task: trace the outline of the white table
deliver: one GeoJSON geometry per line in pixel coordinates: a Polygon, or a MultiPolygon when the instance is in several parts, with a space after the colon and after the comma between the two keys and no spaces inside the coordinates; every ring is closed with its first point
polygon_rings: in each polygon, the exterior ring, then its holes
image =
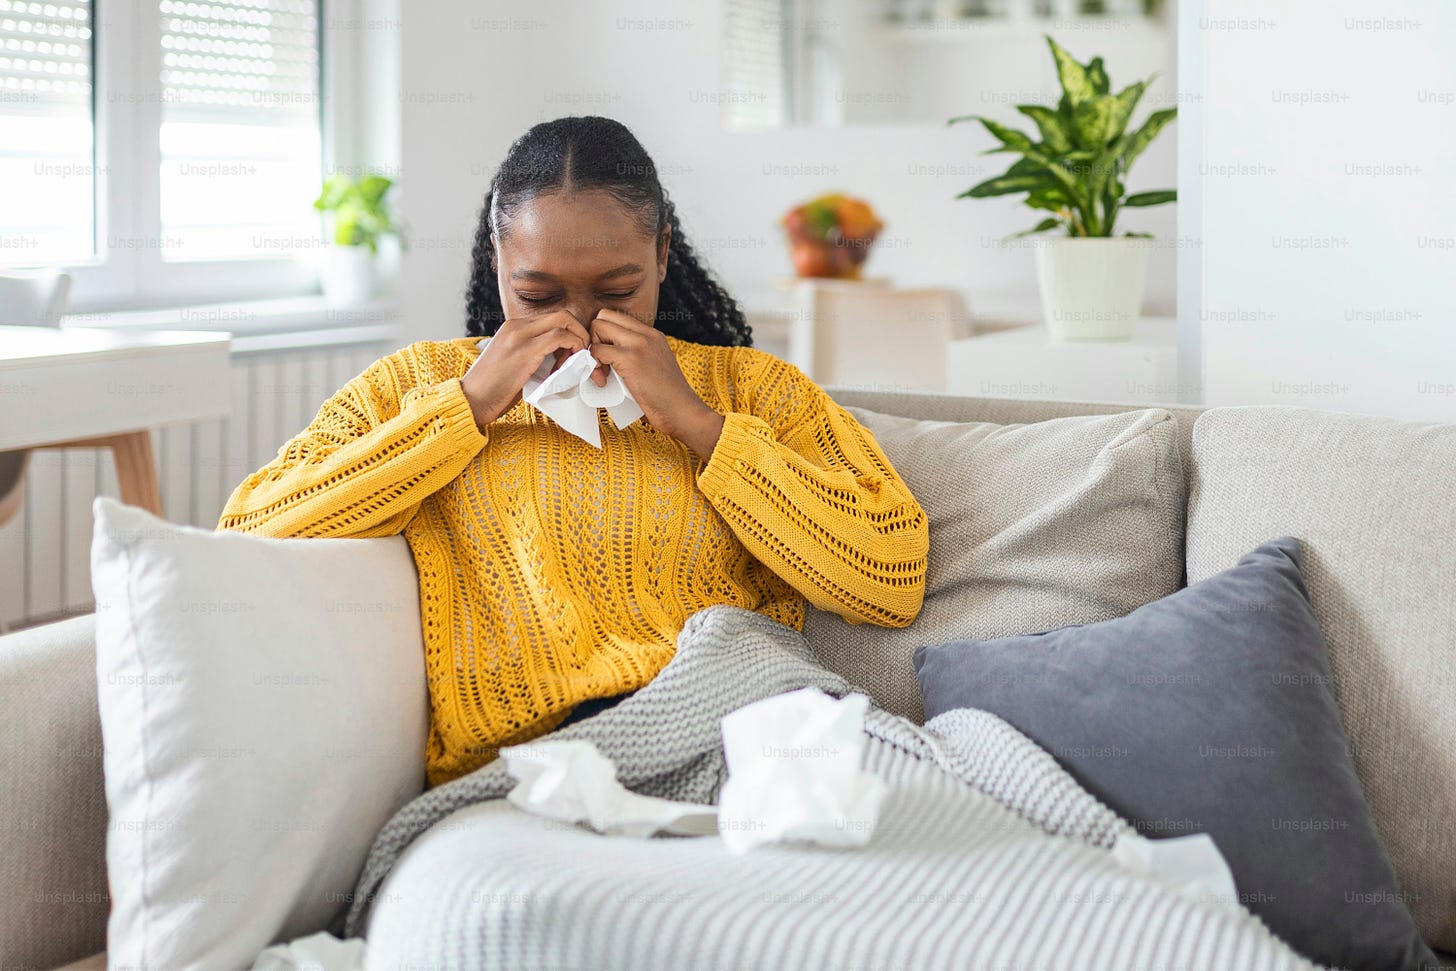
{"type": "Polygon", "coordinates": [[[975,396],[1073,400],[1127,403],[1169,404],[1178,402],[1175,318],[1151,317],[1137,321],[1132,339],[1121,341],[1060,341],[1052,339],[1045,327],[1039,324],[1001,330],[951,342],[948,355],[949,393],[975,396]]]}
{"type": "Polygon", "coordinates": [[[222,417],[230,413],[229,334],[216,332],[176,331],[132,331],[95,328],[0,326],[0,451],[40,448],[109,448],[114,452],[122,500],[161,515],[160,491],[149,429],[154,427],[222,417]]]}

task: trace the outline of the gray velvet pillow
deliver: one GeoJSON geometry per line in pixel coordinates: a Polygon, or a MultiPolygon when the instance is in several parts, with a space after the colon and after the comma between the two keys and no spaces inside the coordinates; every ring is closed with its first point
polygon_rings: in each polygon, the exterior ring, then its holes
{"type": "Polygon", "coordinates": [[[1233,871],[1242,903],[1292,946],[1315,961],[1354,970],[1436,968],[1434,957],[1420,940],[1360,789],[1333,694],[1323,639],[1301,575],[1299,541],[1286,537],[1263,544],[1230,569],[1114,620],[990,641],[962,641],[920,648],[913,655],[927,718],[961,706],[984,709],[1002,717],[1051,752],[1084,786],[1151,838],[1206,832],[1212,836],[1233,871]]]}

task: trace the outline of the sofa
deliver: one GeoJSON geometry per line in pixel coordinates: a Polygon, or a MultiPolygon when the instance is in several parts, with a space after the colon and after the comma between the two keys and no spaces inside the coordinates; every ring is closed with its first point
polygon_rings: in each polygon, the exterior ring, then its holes
{"type": "MultiPolygon", "coordinates": [[[[1420,929],[1447,967],[1456,967],[1456,829],[1456,555],[1456,427],[1287,408],[1166,407],[1178,445],[1181,513],[1176,523],[1185,583],[1209,577],[1270,536],[1294,535],[1304,542],[1310,597],[1326,638],[1338,683],[1337,696],[1363,791],[1420,929]]],[[[6,635],[0,646],[0,930],[0,964],[8,968],[103,967],[109,894],[104,853],[107,819],[96,689],[94,619],[82,616],[6,635]]],[[[830,388],[831,395],[845,406],[918,419],[1005,425],[1130,412],[1141,406],[965,397],[876,389],[830,388]]]]}

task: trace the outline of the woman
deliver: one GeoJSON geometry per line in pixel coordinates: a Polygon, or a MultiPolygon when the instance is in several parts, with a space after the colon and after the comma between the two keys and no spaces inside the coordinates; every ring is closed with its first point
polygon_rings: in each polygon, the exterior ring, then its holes
{"type": "Polygon", "coordinates": [[[620,122],[572,116],[534,126],[512,146],[492,182],[480,217],[468,294],[468,338],[416,343],[373,364],[325,403],[311,424],[233,492],[218,527],[281,537],[376,537],[404,532],[418,569],[431,710],[427,765],[430,786],[452,780],[494,759],[500,747],[532,739],[645,684],[667,664],[686,618],[711,604],[737,604],[801,630],[807,601],[853,622],[905,627],[921,609],[928,543],[927,517],[868,432],[796,368],[753,347],[742,313],[696,259],[644,149],[620,122]],[[645,415],[621,429],[599,408],[600,449],[569,433],[521,398],[523,385],[550,356],[554,367],[583,348],[598,362],[590,378],[600,387],[615,370],[645,415]]]}

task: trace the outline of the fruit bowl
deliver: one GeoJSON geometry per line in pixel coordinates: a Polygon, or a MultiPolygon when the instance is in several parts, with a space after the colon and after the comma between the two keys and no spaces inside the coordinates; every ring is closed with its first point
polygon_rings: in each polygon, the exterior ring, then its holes
{"type": "Polygon", "coordinates": [[[818,278],[858,279],[869,252],[883,225],[868,202],[832,192],[794,207],[781,220],[790,244],[790,256],[798,277],[818,278]]]}

